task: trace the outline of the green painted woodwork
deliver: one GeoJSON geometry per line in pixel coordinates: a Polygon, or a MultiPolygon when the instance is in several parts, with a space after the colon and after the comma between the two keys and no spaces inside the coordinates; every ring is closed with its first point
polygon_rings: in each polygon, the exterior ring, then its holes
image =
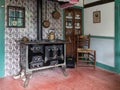
{"type": "Polygon", "coordinates": [[[97,67],[103,68],[110,71],[115,72],[116,72],[115,68],[104,64],[102,64],[98,62],[96,62],[96,66],[99,66],[97,67]]]}
{"type": "Polygon", "coordinates": [[[0,77],[4,77],[4,28],[5,18],[4,20],[5,16],[5,11],[4,7],[1,7],[3,4],[4,6],[5,1],[4,3],[4,0],[1,0],[0,3],[0,73],[0,77]]]}
{"type": "Polygon", "coordinates": [[[117,2],[120,2],[120,0],[115,0],[115,4],[117,2]]]}
{"type": "Polygon", "coordinates": [[[73,8],[85,9],[83,7],[79,6],[73,6],[73,8]]]}
{"type": "Polygon", "coordinates": [[[115,5],[115,68],[117,73],[120,73],[120,0],[118,3],[117,1],[119,0],[116,0],[115,5]]]}
{"type": "Polygon", "coordinates": [[[91,35],[90,37],[92,38],[96,38],[105,39],[114,39],[114,37],[110,37],[104,36],[95,36],[91,35]]]}

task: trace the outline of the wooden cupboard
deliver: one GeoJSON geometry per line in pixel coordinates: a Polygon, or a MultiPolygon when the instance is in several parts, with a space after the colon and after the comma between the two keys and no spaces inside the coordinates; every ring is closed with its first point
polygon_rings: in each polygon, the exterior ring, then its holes
{"type": "Polygon", "coordinates": [[[76,58],[76,41],[77,35],[82,34],[82,9],[78,8],[68,7],[70,8],[66,8],[64,11],[64,27],[65,39],[68,43],[66,45],[66,53],[67,57],[71,56],[75,58],[76,58]]]}

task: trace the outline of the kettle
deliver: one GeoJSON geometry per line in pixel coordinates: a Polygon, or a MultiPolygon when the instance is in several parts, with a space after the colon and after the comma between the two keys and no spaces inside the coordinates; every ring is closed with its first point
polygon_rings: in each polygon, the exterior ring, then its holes
{"type": "Polygon", "coordinates": [[[54,40],[55,38],[55,32],[50,32],[48,35],[48,39],[50,40],[54,40]]]}

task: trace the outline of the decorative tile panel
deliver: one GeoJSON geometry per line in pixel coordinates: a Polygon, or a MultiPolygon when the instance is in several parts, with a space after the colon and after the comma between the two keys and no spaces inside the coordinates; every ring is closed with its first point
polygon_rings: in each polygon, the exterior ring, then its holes
{"type": "MultiPolygon", "coordinates": [[[[18,42],[15,41],[18,40],[19,40],[24,36],[28,37],[30,40],[36,40],[37,38],[37,1],[35,0],[5,0],[5,76],[10,76],[18,73],[20,69],[19,63],[20,59],[20,47],[18,42]],[[7,28],[7,5],[17,6],[21,7],[25,7],[25,28],[7,28]]],[[[42,33],[43,33],[42,35],[43,39],[47,39],[47,37],[49,30],[54,29],[56,34],[57,38],[62,39],[63,35],[62,28],[62,10],[61,10],[59,5],[57,2],[57,9],[60,13],[61,15],[60,19],[57,20],[53,19],[51,14],[54,10],[54,2],[48,1],[47,6],[47,18],[48,18],[50,22],[50,26],[49,28],[45,28],[43,27],[42,33]]],[[[45,6],[45,0],[43,0],[43,15],[42,20],[44,20],[45,12],[44,14],[45,6]]]]}
{"type": "MultiPolygon", "coordinates": [[[[63,30],[62,25],[62,9],[61,9],[59,4],[57,2],[47,1],[47,18],[50,22],[50,27],[48,28],[44,28],[43,26],[43,33],[42,31],[43,35],[43,37],[42,35],[43,39],[47,39],[48,37],[47,38],[49,31],[49,30],[53,29],[52,30],[54,29],[55,30],[56,38],[63,39],[63,33],[62,28],[63,30]],[[57,8],[56,8],[59,12],[61,16],[59,19],[55,19],[52,17],[52,13],[55,9],[54,4],[56,3],[57,8]]],[[[45,5],[46,0],[43,0],[43,4],[41,5],[43,5],[42,9],[45,10],[45,7],[46,3],[45,5]]],[[[42,18],[44,19],[42,19],[44,22],[45,18],[45,13],[46,15],[45,11],[42,12],[43,14],[42,18]]]]}
{"type": "Polygon", "coordinates": [[[20,69],[19,63],[20,59],[20,50],[19,43],[16,42],[16,40],[19,40],[24,36],[28,37],[30,40],[36,39],[37,37],[37,12],[36,14],[37,10],[37,6],[36,8],[37,5],[36,0],[5,0],[5,28],[6,26],[5,31],[5,76],[13,75],[18,73],[20,69]],[[15,6],[24,7],[25,7],[25,28],[7,28],[7,5],[15,6]]]}

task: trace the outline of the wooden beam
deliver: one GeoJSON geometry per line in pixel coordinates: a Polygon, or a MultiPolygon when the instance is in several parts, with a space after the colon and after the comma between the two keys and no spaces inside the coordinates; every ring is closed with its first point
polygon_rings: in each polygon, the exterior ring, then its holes
{"type": "Polygon", "coordinates": [[[98,1],[87,4],[84,5],[84,8],[87,8],[99,5],[107,3],[114,2],[114,0],[100,0],[102,1],[98,1]]]}

